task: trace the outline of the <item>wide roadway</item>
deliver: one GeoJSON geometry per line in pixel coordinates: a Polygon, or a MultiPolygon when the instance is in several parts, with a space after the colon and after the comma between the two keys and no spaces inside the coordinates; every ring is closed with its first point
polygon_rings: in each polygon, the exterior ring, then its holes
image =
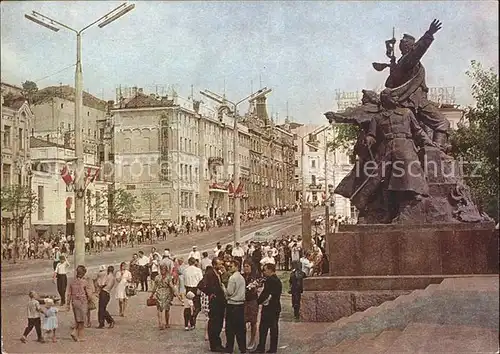
{"type": "MultiPolygon", "coordinates": [[[[68,335],[68,329],[73,314],[65,312],[60,313],[60,334],[61,340],[58,344],[48,343],[40,346],[30,340],[27,345],[22,345],[18,339],[25,325],[27,294],[30,290],[35,290],[42,294],[56,294],[56,286],[51,282],[52,267],[51,260],[37,260],[33,261],[23,261],[17,264],[2,264],[2,334],[6,352],[33,352],[44,353],[65,351],[80,352],[102,352],[121,353],[146,352],[154,348],[163,352],[178,353],[187,353],[204,352],[203,332],[201,328],[194,332],[186,332],[182,331],[180,306],[174,306],[172,314],[174,318],[174,328],[161,339],[165,343],[148,344],[149,350],[145,350],[146,341],[156,343],[160,338],[155,325],[156,317],[154,309],[145,307],[146,294],[142,293],[130,300],[130,315],[124,318],[116,318],[117,326],[112,330],[99,331],[92,329],[88,331],[88,336],[86,343],[72,343],[68,335]],[[98,343],[94,343],[94,338],[99,338],[98,343]],[[118,339],[120,343],[118,348],[115,343],[118,339]]],[[[190,251],[192,245],[197,245],[200,250],[212,250],[218,240],[223,244],[231,242],[233,235],[231,227],[212,229],[208,232],[188,235],[184,234],[177,237],[170,236],[167,241],[154,244],[157,249],[170,248],[174,254],[182,255],[190,251]]],[[[241,240],[246,240],[257,231],[269,231],[275,238],[284,235],[299,235],[301,218],[300,212],[255,221],[242,225],[241,240]]],[[[142,250],[149,252],[151,245],[141,245],[133,248],[127,247],[96,255],[87,256],[86,261],[91,273],[95,273],[97,267],[102,264],[117,264],[122,261],[130,259],[133,253],[142,250]]],[[[109,307],[112,315],[116,316],[116,301],[113,296],[109,307]]],[[[36,334],[32,333],[30,338],[34,339],[36,334]]],[[[93,313],[95,327],[95,321],[96,313],[93,313]]]]}

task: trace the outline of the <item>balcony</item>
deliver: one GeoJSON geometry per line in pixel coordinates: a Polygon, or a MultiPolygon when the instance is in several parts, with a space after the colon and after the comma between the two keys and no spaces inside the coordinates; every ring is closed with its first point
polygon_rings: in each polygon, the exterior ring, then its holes
{"type": "Polygon", "coordinates": [[[228,187],[226,184],[219,182],[211,182],[209,185],[209,192],[228,193],[228,187]]]}

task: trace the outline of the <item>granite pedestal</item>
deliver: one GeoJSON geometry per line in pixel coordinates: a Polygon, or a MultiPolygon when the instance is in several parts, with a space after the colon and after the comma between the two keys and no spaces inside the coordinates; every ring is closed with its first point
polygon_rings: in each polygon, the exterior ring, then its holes
{"type": "Polygon", "coordinates": [[[329,253],[330,273],[328,277],[305,278],[301,314],[303,320],[314,322],[332,322],[372,306],[377,306],[384,302],[418,289],[423,289],[432,284],[439,283],[445,278],[459,275],[482,274],[497,274],[499,270],[498,264],[498,232],[492,222],[479,223],[414,224],[410,225],[343,225],[337,233],[329,235],[327,241],[327,252],[329,253]]]}

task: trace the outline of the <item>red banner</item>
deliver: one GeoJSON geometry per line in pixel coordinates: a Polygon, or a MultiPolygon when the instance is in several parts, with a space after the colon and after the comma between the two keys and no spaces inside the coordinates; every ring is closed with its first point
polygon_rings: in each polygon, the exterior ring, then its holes
{"type": "Polygon", "coordinates": [[[69,170],[68,170],[67,166],[64,166],[61,171],[61,175],[63,180],[67,186],[68,186],[73,183],[73,179],[71,175],[69,170]]]}

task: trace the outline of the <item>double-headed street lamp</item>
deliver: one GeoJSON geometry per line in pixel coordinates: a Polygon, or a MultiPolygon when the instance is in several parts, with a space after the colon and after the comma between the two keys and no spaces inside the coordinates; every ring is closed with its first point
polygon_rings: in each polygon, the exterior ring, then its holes
{"type": "Polygon", "coordinates": [[[74,123],[75,129],[75,155],[76,161],[74,187],[75,195],[75,266],[85,264],[85,224],[84,195],[85,189],[84,166],[83,135],[81,111],[83,107],[83,80],[81,58],[81,36],[83,32],[92,26],[98,23],[98,27],[102,28],[134,9],[136,5],[124,3],[85,27],[79,31],[49,17],[34,11],[30,14],[26,14],[25,17],[34,22],[55,32],[59,32],[60,26],[76,34],[77,44],[75,78],[75,119],[74,123]]]}
{"type": "Polygon", "coordinates": [[[233,194],[234,202],[234,243],[239,242],[241,229],[240,222],[240,196],[235,192],[240,183],[240,164],[238,151],[239,141],[237,111],[237,106],[248,99],[253,100],[264,96],[273,90],[265,87],[235,103],[232,102],[226,99],[225,96],[221,96],[208,90],[200,91],[201,94],[221,105],[228,105],[232,107],[232,115],[234,120],[233,133],[233,166],[234,184],[235,190],[233,194]]]}

